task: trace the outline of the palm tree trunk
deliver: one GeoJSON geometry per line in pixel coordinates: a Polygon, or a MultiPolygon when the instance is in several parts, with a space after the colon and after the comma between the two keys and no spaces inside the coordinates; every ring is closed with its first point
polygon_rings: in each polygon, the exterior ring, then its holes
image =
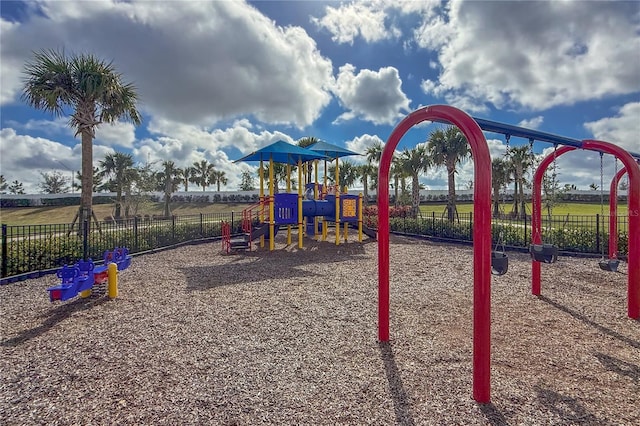
{"type": "Polygon", "coordinates": [[[520,212],[521,218],[524,218],[526,215],[526,205],[524,193],[524,178],[520,183],[519,188],[520,194],[519,198],[520,198],[521,207],[521,211],[520,212]]]}
{"type": "Polygon", "coordinates": [[[116,196],[115,215],[115,219],[120,219],[121,215],[122,194],[122,192],[121,185],[118,185],[116,196]]]}
{"type": "Polygon", "coordinates": [[[417,173],[412,176],[412,217],[417,219],[419,208],[420,201],[419,188],[419,178],[417,173]]]}
{"type": "Polygon", "coordinates": [[[514,180],[514,191],[513,195],[514,201],[512,212],[512,216],[516,219],[519,215],[519,210],[518,189],[518,181],[517,176],[514,180]]]}
{"type": "Polygon", "coordinates": [[[456,197],[455,188],[455,168],[448,168],[448,194],[447,211],[448,221],[454,221],[455,219],[456,205],[455,201],[456,197]]]}
{"type": "Polygon", "coordinates": [[[92,215],[92,198],[93,180],[92,141],[93,137],[90,129],[86,128],[81,130],[82,171],[81,194],[81,203],[79,215],[80,220],[79,223],[81,227],[84,221],[88,221],[88,225],[90,226],[92,215]]]}
{"type": "Polygon", "coordinates": [[[365,174],[363,176],[363,183],[364,187],[363,192],[364,205],[367,205],[368,203],[368,176],[369,175],[365,174]]]}
{"type": "Polygon", "coordinates": [[[394,202],[395,206],[398,206],[399,204],[399,177],[397,174],[394,178],[394,202]]]}
{"type": "Polygon", "coordinates": [[[499,214],[499,189],[494,189],[493,194],[494,192],[493,211],[493,217],[497,218],[499,214]]]}

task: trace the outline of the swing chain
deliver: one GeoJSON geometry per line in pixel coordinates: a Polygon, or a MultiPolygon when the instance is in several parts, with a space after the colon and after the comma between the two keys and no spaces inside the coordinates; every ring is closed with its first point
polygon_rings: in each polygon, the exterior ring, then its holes
{"type": "Polygon", "coordinates": [[[505,153],[505,157],[508,159],[510,155],[510,134],[505,134],[506,149],[505,153]]]}

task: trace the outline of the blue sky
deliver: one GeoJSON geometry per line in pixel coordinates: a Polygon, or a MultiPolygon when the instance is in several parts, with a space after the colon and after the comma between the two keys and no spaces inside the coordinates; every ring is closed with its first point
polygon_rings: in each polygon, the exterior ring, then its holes
{"type": "MultiPolygon", "coordinates": [[[[1,148],[0,171],[8,181],[20,180],[29,192],[37,192],[41,172],[79,170],[81,157],[80,142],[66,125],[67,117],[57,118],[29,108],[20,101],[22,68],[34,50],[55,48],[73,52],[89,52],[110,61],[138,89],[144,122],[138,127],[125,123],[100,126],[94,145],[94,163],[115,150],[132,154],[136,162],[171,160],[181,167],[206,159],[228,174],[228,190],[237,190],[242,170],[255,169],[255,164],[233,164],[234,159],[280,139],[290,142],[309,135],[362,153],[375,142],[385,142],[396,124],[410,111],[429,104],[450,104],[476,116],[580,139],[596,137],[640,153],[640,2],[576,1],[536,2],[392,1],[330,2],[311,1],[247,2],[215,1],[91,1],[1,1],[0,6],[0,132],[1,148]]],[[[599,183],[599,155],[586,152],[575,152],[565,155],[558,163],[561,182],[587,189],[590,183],[599,183]]],[[[425,141],[439,123],[414,127],[400,142],[399,151],[425,141]]],[[[420,180],[430,189],[446,188],[445,171],[432,169],[420,180]]],[[[504,155],[504,137],[487,133],[492,156],[504,155]]],[[[459,166],[458,185],[462,189],[473,176],[473,164],[468,162],[459,166]]],[[[614,173],[614,158],[605,156],[605,183],[614,173]]],[[[551,146],[539,143],[534,146],[535,153],[551,152],[551,146]]],[[[511,144],[528,143],[513,137],[511,144]]]]}

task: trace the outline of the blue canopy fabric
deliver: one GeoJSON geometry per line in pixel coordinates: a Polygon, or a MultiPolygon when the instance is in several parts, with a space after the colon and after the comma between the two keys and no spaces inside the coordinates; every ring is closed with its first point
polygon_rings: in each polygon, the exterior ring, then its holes
{"type": "Polygon", "coordinates": [[[337,158],[345,156],[358,155],[362,155],[336,145],[331,144],[323,141],[319,141],[307,147],[307,149],[313,151],[321,153],[329,157],[333,158],[337,158]]]}
{"type": "Polygon", "coordinates": [[[298,161],[305,162],[318,159],[328,159],[327,155],[294,145],[288,143],[281,140],[264,147],[245,156],[233,162],[235,163],[239,162],[258,161],[262,160],[267,162],[272,158],[274,162],[294,165],[298,163],[298,161]]]}

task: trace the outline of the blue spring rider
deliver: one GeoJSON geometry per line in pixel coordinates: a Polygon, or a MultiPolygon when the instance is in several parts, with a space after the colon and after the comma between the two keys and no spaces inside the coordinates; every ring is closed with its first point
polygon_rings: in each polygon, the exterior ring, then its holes
{"type": "Polygon", "coordinates": [[[51,302],[58,300],[66,301],[77,296],[81,292],[92,289],[95,284],[102,284],[106,282],[108,278],[107,272],[109,263],[116,263],[118,271],[126,269],[130,266],[131,258],[126,247],[120,248],[116,247],[113,251],[105,251],[103,256],[104,264],[97,267],[90,258],[86,261],[80,260],[74,265],[65,265],[57,272],[57,276],[62,280],[60,284],[46,289],[48,290],[51,302]]]}

